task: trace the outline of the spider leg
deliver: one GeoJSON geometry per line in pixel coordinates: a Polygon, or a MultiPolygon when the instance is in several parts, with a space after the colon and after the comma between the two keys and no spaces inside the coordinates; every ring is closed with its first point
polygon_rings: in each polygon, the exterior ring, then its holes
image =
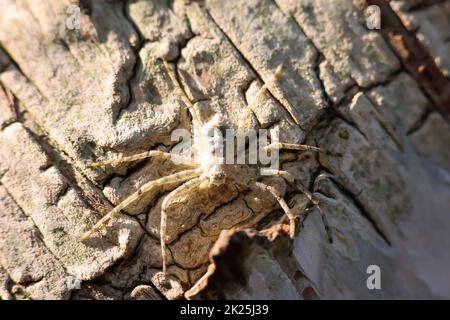
{"type": "Polygon", "coordinates": [[[164,66],[171,80],[175,86],[175,89],[182,99],[188,108],[193,120],[194,126],[201,125],[200,119],[194,106],[182,88],[181,85],[178,80],[174,70],[172,68],[167,61],[163,60],[164,66]]]}
{"type": "Polygon", "coordinates": [[[265,147],[266,151],[268,149],[277,149],[292,150],[305,151],[324,152],[323,150],[317,147],[308,145],[296,144],[283,143],[277,142],[279,143],[273,143],[265,147]]]}
{"type": "MultiPolygon", "coordinates": [[[[131,162],[151,157],[154,157],[166,160],[171,160],[172,153],[164,152],[156,150],[149,151],[133,155],[116,159],[107,160],[88,164],[88,167],[95,168],[110,165],[114,165],[127,162],[131,162]]],[[[179,159],[185,164],[196,168],[194,161],[195,160],[188,157],[183,157],[179,159]]]]}
{"type": "Polygon", "coordinates": [[[296,216],[292,212],[286,202],[281,196],[276,188],[273,187],[268,185],[261,182],[255,182],[255,185],[261,190],[270,192],[276,199],[288,217],[289,218],[290,226],[290,235],[291,239],[293,239],[295,235],[296,231],[295,220],[296,216]]]}
{"type": "Polygon", "coordinates": [[[197,177],[201,175],[202,171],[201,169],[197,169],[193,170],[187,170],[183,171],[155,180],[148,182],[142,186],[134,193],[127,198],[106,215],[99,220],[91,229],[82,236],[82,240],[86,240],[92,237],[93,234],[101,229],[104,224],[126,207],[137,200],[145,193],[149,192],[155,188],[163,186],[169,184],[181,182],[197,177]]]}
{"type": "Polygon", "coordinates": [[[198,186],[208,178],[205,177],[198,177],[193,179],[186,182],[177,188],[167,195],[162,204],[161,214],[160,233],[160,239],[161,251],[163,267],[163,273],[166,273],[167,269],[166,246],[166,240],[167,214],[166,209],[175,197],[192,190],[198,186]]]}
{"type": "Polygon", "coordinates": [[[332,239],[328,222],[327,218],[325,214],[321,209],[319,205],[319,201],[315,199],[312,193],[308,190],[300,183],[296,183],[295,179],[293,175],[287,171],[279,170],[274,169],[262,168],[261,173],[265,175],[279,176],[283,178],[290,184],[299,191],[304,194],[308,199],[310,201],[316,206],[318,210],[321,215],[329,241],[332,242],[332,239]]]}
{"type": "MultiPolygon", "coordinates": [[[[166,70],[173,84],[174,84],[175,90],[180,96],[187,107],[190,114],[192,118],[192,123],[194,135],[194,142],[197,138],[198,140],[197,142],[199,146],[203,146],[208,145],[201,133],[201,129],[203,125],[200,119],[200,117],[192,102],[190,100],[186,93],[183,89],[178,79],[175,71],[169,63],[163,59],[163,63],[166,70]]],[[[201,153],[201,150],[195,150],[201,153]]]]}
{"type": "Polygon", "coordinates": [[[281,63],[276,69],[274,73],[271,77],[260,89],[257,93],[255,97],[252,101],[244,110],[244,111],[241,122],[240,121],[239,128],[243,126],[248,116],[253,110],[253,108],[256,103],[259,99],[268,89],[271,84],[278,79],[278,77],[282,74],[283,70],[283,66],[281,63]]]}

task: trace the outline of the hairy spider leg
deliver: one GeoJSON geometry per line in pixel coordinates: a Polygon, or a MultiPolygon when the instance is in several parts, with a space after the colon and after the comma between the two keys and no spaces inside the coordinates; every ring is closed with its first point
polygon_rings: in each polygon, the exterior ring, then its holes
{"type": "Polygon", "coordinates": [[[291,210],[284,199],[282,198],[277,189],[261,182],[255,182],[256,187],[257,187],[261,190],[270,192],[276,199],[284,211],[287,216],[288,216],[290,224],[290,235],[291,239],[293,239],[295,235],[296,232],[295,221],[296,216],[292,212],[291,210]]]}
{"type": "Polygon", "coordinates": [[[298,144],[294,144],[277,142],[278,143],[273,143],[263,148],[268,149],[278,149],[304,151],[322,152],[324,151],[320,148],[314,146],[298,144]]]}
{"type": "MultiPolygon", "coordinates": [[[[270,175],[275,176],[279,176],[283,178],[295,188],[306,196],[310,202],[312,202],[318,210],[321,215],[328,238],[330,242],[332,242],[332,238],[327,218],[325,214],[322,210],[319,204],[319,201],[315,199],[312,193],[308,190],[300,183],[296,183],[295,179],[293,175],[287,171],[272,169],[261,168],[261,172],[266,176],[270,175]]],[[[291,235],[293,234],[291,231],[291,235]]],[[[295,223],[294,226],[295,228],[295,223]]]]}
{"type": "MultiPolygon", "coordinates": [[[[115,165],[127,162],[131,162],[144,159],[146,158],[153,157],[165,160],[171,160],[171,153],[161,151],[157,150],[152,150],[145,152],[141,153],[116,159],[112,159],[88,164],[88,167],[95,168],[110,165],[115,165]]],[[[188,166],[197,167],[193,159],[188,157],[179,157],[178,159],[188,166]]]]}
{"type": "Polygon", "coordinates": [[[194,146],[195,156],[204,154],[207,150],[206,149],[207,143],[201,131],[202,125],[199,114],[190,100],[183,89],[176,75],[174,70],[167,61],[163,60],[164,65],[167,72],[171,80],[175,87],[175,89],[180,96],[187,107],[192,118],[193,130],[194,146]]]}
{"type": "Polygon", "coordinates": [[[252,111],[253,113],[253,108],[256,103],[263,94],[268,90],[270,85],[279,78],[283,71],[284,66],[281,63],[276,69],[274,73],[266,83],[260,88],[255,97],[252,101],[244,110],[239,127],[240,128],[244,125],[247,118],[252,111]]]}
{"type": "Polygon", "coordinates": [[[197,169],[193,170],[187,170],[183,171],[154,180],[148,182],[142,186],[135,192],[119,204],[106,215],[99,220],[93,227],[82,236],[82,240],[86,240],[92,237],[93,234],[101,229],[106,222],[110,220],[113,216],[117,215],[123,209],[140,198],[144,194],[154,189],[154,188],[158,188],[168,184],[183,182],[200,176],[202,172],[201,169],[197,169]]]}

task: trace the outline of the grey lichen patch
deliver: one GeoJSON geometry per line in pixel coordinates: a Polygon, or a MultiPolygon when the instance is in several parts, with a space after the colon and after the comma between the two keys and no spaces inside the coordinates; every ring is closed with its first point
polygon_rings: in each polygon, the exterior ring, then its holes
{"type": "Polygon", "coordinates": [[[129,219],[121,218],[116,220],[110,240],[103,239],[83,244],[80,239],[82,233],[94,223],[97,213],[88,206],[78,194],[71,189],[66,192],[59,199],[55,199],[55,195],[60,194],[59,190],[53,191],[51,187],[62,188],[67,181],[55,167],[49,167],[50,161],[48,157],[21,124],[17,123],[9,126],[0,135],[0,147],[2,155],[2,165],[6,166],[7,172],[1,179],[1,183],[7,188],[26,215],[30,217],[42,233],[44,243],[64,266],[68,273],[75,275],[82,279],[90,279],[100,274],[118,259],[122,258],[130,253],[142,231],[137,223],[129,219]],[[110,241],[117,242],[114,246],[110,241]]]}
{"type": "Polygon", "coordinates": [[[214,20],[227,35],[235,46],[249,62],[264,81],[268,81],[278,65],[285,64],[285,71],[276,84],[272,86],[271,91],[277,100],[286,108],[297,123],[303,128],[310,128],[315,122],[320,113],[326,106],[320,84],[314,70],[317,52],[306,37],[293,20],[286,17],[272,1],[220,1],[212,0],[206,2],[206,6],[214,20]]]}
{"type": "Polygon", "coordinates": [[[402,72],[386,85],[381,85],[369,91],[367,95],[383,116],[385,118],[394,126],[399,130],[407,132],[413,128],[426,112],[429,102],[415,81],[408,75],[402,72]]]}
{"type": "MultiPolygon", "coordinates": [[[[132,152],[158,143],[170,141],[170,132],[183,121],[183,112],[176,96],[169,94],[172,86],[162,67],[159,43],[149,44],[141,51],[139,64],[131,84],[131,93],[129,83],[137,58],[130,44],[135,36],[128,21],[123,15],[121,4],[104,1],[94,1],[90,15],[81,14],[80,29],[72,33],[63,26],[67,18],[65,14],[55,15],[51,12],[65,12],[67,3],[43,3],[38,5],[29,0],[29,6],[15,19],[1,19],[0,41],[7,51],[21,67],[22,74],[13,67],[1,75],[0,79],[24,104],[28,110],[49,135],[80,167],[85,168],[85,161],[112,155],[107,151],[132,152]],[[41,24],[32,13],[36,9],[45,23],[41,24]],[[19,34],[6,33],[5,30],[16,30],[19,34]],[[65,32],[58,32],[60,27],[65,32]]],[[[18,5],[12,1],[4,1],[5,11],[12,12],[18,10],[18,5]]],[[[102,179],[106,174],[85,169],[93,179],[102,179]]]]}
{"type": "Polygon", "coordinates": [[[335,73],[332,67],[328,61],[324,61],[320,63],[319,68],[320,73],[319,76],[322,81],[325,90],[327,94],[334,103],[338,103],[345,97],[346,89],[350,88],[355,82],[349,77],[339,78],[335,73]]]}
{"type": "Polygon", "coordinates": [[[288,14],[292,15],[317,48],[322,52],[337,77],[345,83],[353,79],[359,86],[366,87],[386,80],[400,65],[395,56],[379,33],[367,30],[363,11],[356,1],[340,0],[299,0],[275,0],[281,9],[288,14]]]}
{"type": "Polygon", "coordinates": [[[396,169],[398,164],[390,157],[371,143],[355,129],[341,120],[336,119],[332,121],[324,132],[319,137],[319,146],[332,153],[328,155],[321,155],[320,162],[331,171],[338,181],[357,198],[359,202],[363,203],[368,215],[373,219],[383,234],[389,238],[398,232],[397,227],[393,222],[408,215],[411,211],[411,202],[408,194],[403,191],[405,187],[405,181],[396,169]]]}
{"type": "MultiPolygon", "coordinates": [[[[61,263],[49,250],[43,242],[39,231],[34,224],[31,219],[27,218],[18,206],[10,196],[5,188],[0,185],[0,263],[8,273],[14,283],[19,284],[23,284],[30,297],[34,299],[63,299],[69,297],[71,289],[67,287],[66,282],[69,278],[61,263]]],[[[2,300],[7,295],[6,286],[2,293],[2,300]]]]}
{"type": "Polygon", "coordinates": [[[371,102],[364,93],[357,93],[353,98],[351,103],[346,108],[347,113],[359,129],[370,142],[376,146],[387,147],[393,149],[402,149],[402,144],[401,139],[393,127],[389,120],[385,118],[371,102]]]}

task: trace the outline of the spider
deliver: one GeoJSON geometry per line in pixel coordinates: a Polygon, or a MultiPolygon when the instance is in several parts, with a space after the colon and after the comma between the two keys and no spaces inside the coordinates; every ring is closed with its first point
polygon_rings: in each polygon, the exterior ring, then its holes
{"type": "MultiPolygon", "coordinates": [[[[226,164],[223,157],[215,157],[208,150],[208,140],[201,128],[205,125],[214,128],[218,128],[219,122],[215,116],[208,124],[202,124],[198,113],[182,88],[171,65],[163,59],[165,69],[174,85],[176,91],[187,107],[192,118],[193,138],[193,146],[196,152],[194,157],[183,157],[182,161],[189,169],[148,182],[143,185],[135,192],[119,204],[103,217],[87,232],[83,235],[82,240],[88,240],[106,224],[113,216],[117,215],[125,208],[139,199],[143,194],[170,184],[182,184],[167,195],[161,205],[160,239],[163,273],[167,273],[166,241],[167,209],[172,201],[179,195],[192,192],[196,189],[201,191],[212,185],[219,186],[226,183],[232,183],[239,188],[244,189],[253,186],[274,196],[289,219],[291,240],[296,235],[296,216],[292,211],[277,189],[260,181],[264,171],[264,176],[278,176],[284,178],[292,187],[305,194],[309,201],[318,207],[318,201],[314,199],[311,193],[299,183],[295,181],[293,175],[286,171],[274,169],[260,168],[256,165],[238,164],[226,164]]],[[[155,150],[151,150],[146,152],[117,159],[103,161],[89,164],[89,167],[95,168],[140,160],[150,157],[155,157],[167,160],[173,161],[171,153],[155,150]]],[[[283,66],[281,63],[276,69],[272,76],[260,89],[253,100],[244,110],[239,127],[243,125],[258,100],[283,73],[283,66]]],[[[264,147],[268,150],[277,149],[322,152],[320,148],[308,145],[282,143],[278,142],[272,143],[264,147]]],[[[319,211],[323,214],[319,207],[319,211]]]]}

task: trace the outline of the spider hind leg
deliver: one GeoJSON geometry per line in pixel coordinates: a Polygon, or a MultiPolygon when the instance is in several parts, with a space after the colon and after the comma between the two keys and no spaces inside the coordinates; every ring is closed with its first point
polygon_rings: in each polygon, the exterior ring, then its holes
{"type": "Polygon", "coordinates": [[[138,200],[144,194],[154,189],[155,188],[159,188],[163,186],[168,184],[179,183],[195,178],[201,175],[201,169],[197,169],[193,170],[187,170],[163,177],[159,179],[148,182],[142,186],[135,192],[119,204],[112,210],[108,214],[103,217],[88,231],[82,236],[82,240],[88,240],[97,232],[113,217],[119,214],[121,210],[125,208],[132,203],[138,200]]]}
{"type": "MultiPolygon", "coordinates": [[[[314,198],[313,194],[302,185],[296,181],[293,175],[287,171],[271,169],[264,169],[264,167],[261,171],[264,175],[279,176],[286,180],[289,184],[302,193],[306,196],[311,203],[313,203],[320,213],[329,242],[332,243],[333,240],[331,234],[330,229],[327,218],[325,214],[322,210],[317,199],[314,198]]],[[[290,232],[291,238],[294,238],[296,232],[295,227],[295,216],[284,200],[273,187],[257,182],[258,187],[268,191],[275,196],[288,217],[290,222],[290,232]]]]}
{"type": "MultiPolygon", "coordinates": [[[[91,168],[95,168],[102,167],[110,165],[117,165],[123,163],[132,162],[145,159],[151,157],[153,157],[165,160],[172,160],[172,154],[170,153],[157,150],[153,150],[145,152],[115,159],[106,160],[87,164],[87,167],[91,168]]],[[[196,167],[193,159],[187,157],[183,157],[177,156],[177,160],[188,166],[196,167]]]]}

